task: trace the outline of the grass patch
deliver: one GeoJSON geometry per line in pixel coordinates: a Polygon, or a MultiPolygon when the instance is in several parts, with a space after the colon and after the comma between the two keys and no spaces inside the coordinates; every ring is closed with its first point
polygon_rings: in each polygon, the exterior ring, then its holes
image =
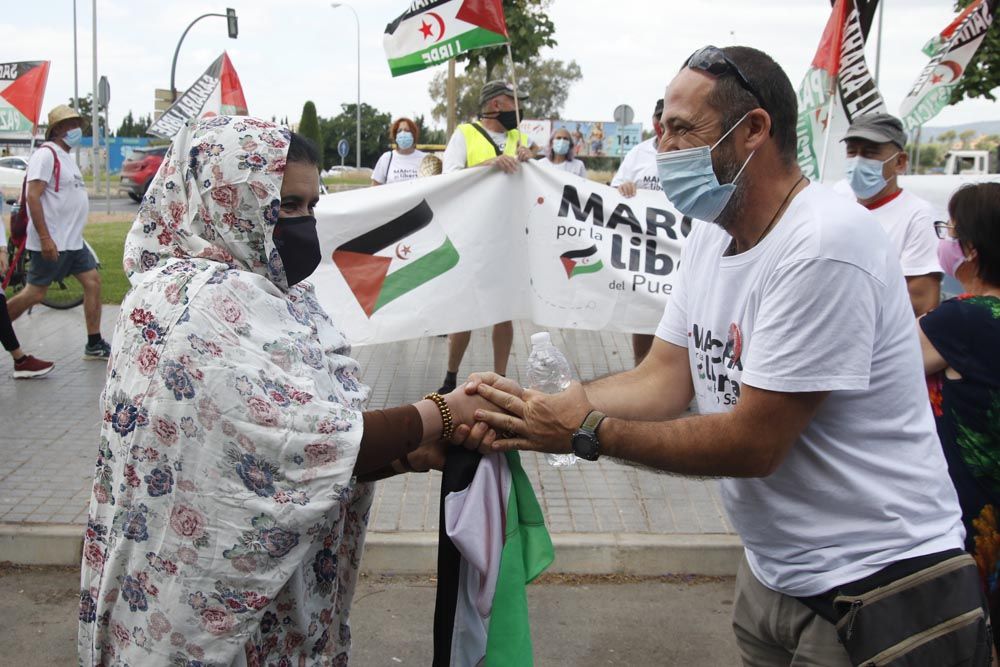
{"type": "Polygon", "coordinates": [[[360,185],[371,185],[371,179],[370,175],[337,175],[339,176],[326,177],[322,179],[324,184],[328,187],[332,186],[345,185],[359,186],[360,185]]]}
{"type": "MultiPolygon", "coordinates": [[[[122,266],[125,237],[132,224],[131,218],[123,220],[120,214],[109,219],[102,214],[99,221],[95,221],[93,215],[84,230],[84,237],[94,249],[101,263],[100,271],[102,282],[102,302],[106,304],[119,304],[130,287],[122,266]]],[[[71,291],[78,291],[80,287],[78,282],[70,276],[66,283],[71,291]]],[[[14,294],[14,289],[9,287],[5,292],[8,299],[14,294]]]]}
{"type": "Polygon", "coordinates": [[[119,304],[130,287],[122,266],[125,236],[133,223],[129,221],[107,222],[99,224],[89,224],[85,227],[84,236],[94,249],[101,263],[102,301],[107,304],[119,304]]]}

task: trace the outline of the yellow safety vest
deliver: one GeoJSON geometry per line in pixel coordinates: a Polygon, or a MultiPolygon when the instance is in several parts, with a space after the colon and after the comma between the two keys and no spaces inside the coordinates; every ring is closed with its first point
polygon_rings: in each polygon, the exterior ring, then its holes
{"type": "MultiPolygon", "coordinates": [[[[464,136],[467,150],[467,167],[471,167],[497,156],[494,146],[482,134],[471,122],[457,126],[464,136]]],[[[507,132],[503,154],[510,156],[516,156],[518,142],[527,147],[527,136],[521,134],[519,130],[515,129],[507,132]]]]}

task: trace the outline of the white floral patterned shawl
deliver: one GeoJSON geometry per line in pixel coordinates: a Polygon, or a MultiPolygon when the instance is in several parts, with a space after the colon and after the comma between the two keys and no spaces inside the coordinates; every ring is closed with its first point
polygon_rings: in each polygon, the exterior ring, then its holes
{"type": "Polygon", "coordinates": [[[346,341],[314,299],[312,288],[302,283],[289,289],[272,239],[289,136],[284,128],[252,118],[220,117],[194,123],[176,137],[127,237],[124,264],[134,288],[125,297],[116,327],[102,405],[104,419],[83,555],[78,656],[82,665],[180,666],[221,665],[347,665],[350,645],[349,610],[354,591],[372,493],[371,485],[355,485],[352,475],[362,431],[360,407],[368,395],[346,341]]]}

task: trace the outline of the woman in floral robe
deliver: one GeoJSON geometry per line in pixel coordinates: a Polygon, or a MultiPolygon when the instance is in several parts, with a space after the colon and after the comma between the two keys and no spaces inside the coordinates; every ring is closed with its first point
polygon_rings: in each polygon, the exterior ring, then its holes
{"type": "MultiPolygon", "coordinates": [[[[285,129],[253,118],[219,117],[193,123],[178,134],[148,192],[126,241],[124,265],[133,286],[121,305],[102,403],[104,417],[84,549],[79,617],[80,665],[184,666],[215,665],[347,665],[350,647],[349,616],[372,498],[372,484],[357,482],[358,473],[375,477],[441,460],[441,414],[431,400],[385,412],[360,412],[368,394],[346,340],[318,304],[308,283],[291,285],[274,237],[288,215],[304,212],[296,221],[310,220],[318,188],[314,151],[285,129]],[[292,171],[307,194],[287,192],[292,171]],[[381,433],[382,444],[371,442],[368,431],[381,433]]],[[[446,397],[459,422],[471,420],[473,399],[452,394],[446,397]]]]}

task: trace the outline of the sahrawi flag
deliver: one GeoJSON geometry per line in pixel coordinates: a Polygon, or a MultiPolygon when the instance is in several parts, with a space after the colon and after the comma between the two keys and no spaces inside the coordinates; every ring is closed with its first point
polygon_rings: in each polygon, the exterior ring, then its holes
{"type": "Polygon", "coordinates": [[[149,128],[147,133],[166,138],[172,138],[190,119],[220,115],[247,115],[248,109],[239,78],[227,54],[225,52],[216,59],[196,82],[181,95],[173,105],[149,128]]]}
{"type": "Polygon", "coordinates": [[[392,76],[407,74],[444,62],[468,51],[488,46],[505,43],[509,40],[501,0],[417,0],[411,4],[410,9],[385,27],[384,46],[392,76]]]}
{"type": "Polygon", "coordinates": [[[836,0],[810,69],[807,73],[798,92],[798,162],[804,174],[812,180],[836,180],[842,177],[844,152],[839,143],[852,120],[859,115],[886,111],[885,103],[868,69],[864,52],[864,38],[854,0],[836,0]]]}
{"type": "Polygon", "coordinates": [[[562,263],[567,274],[567,278],[571,278],[578,275],[597,272],[603,268],[603,264],[599,257],[595,259],[598,251],[596,244],[584,249],[565,252],[560,257],[562,263]]]}
{"type": "Polygon", "coordinates": [[[50,61],[0,63],[0,133],[6,137],[21,135],[30,137],[37,126],[46,87],[50,61]]]}
{"type": "Polygon", "coordinates": [[[997,0],[979,0],[972,3],[924,47],[924,51],[931,59],[922,72],[901,105],[900,116],[905,128],[910,130],[920,126],[938,114],[950,101],[952,91],[963,75],[966,68],[978,49],[991,25],[997,5],[997,0]]]}
{"type": "Polygon", "coordinates": [[[544,522],[544,515],[517,452],[495,453],[480,457],[477,452],[449,451],[442,477],[436,600],[433,633],[434,653],[432,663],[435,667],[532,667],[533,655],[526,587],[554,561],[554,550],[544,522]]]}
{"type": "Polygon", "coordinates": [[[371,316],[382,307],[457,265],[459,258],[458,252],[441,227],[433,222],[433,211],[424,199],[420,204],[392,220],[339,246],[333,253],[333,260],[367,316],[371,316]]]}

